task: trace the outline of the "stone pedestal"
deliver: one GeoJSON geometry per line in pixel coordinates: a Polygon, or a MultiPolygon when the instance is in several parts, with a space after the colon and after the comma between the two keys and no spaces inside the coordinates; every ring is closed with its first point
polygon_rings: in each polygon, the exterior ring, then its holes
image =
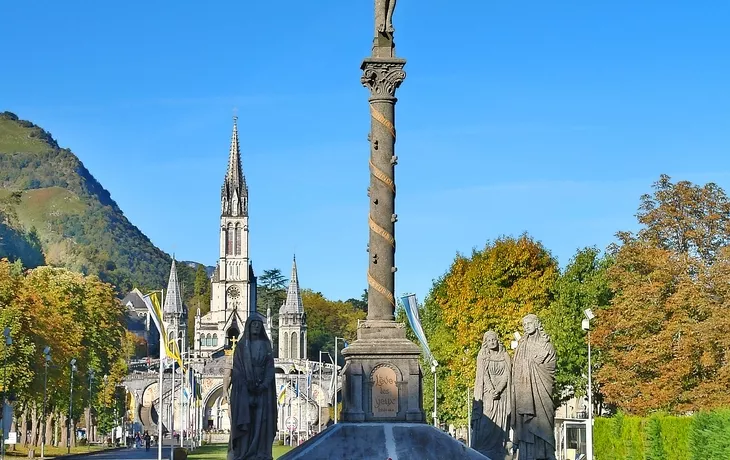
{"type": "Polygon", "coordinates": [[[392,321],[362,321],[358,328],[358,339],[342,352],[345,359],[342,391],[343,401],[342,422],[425,422],[425,415],[422,405],[422,377],[419,362],[420,348],[405,338],[405,325],[392,321]]]}

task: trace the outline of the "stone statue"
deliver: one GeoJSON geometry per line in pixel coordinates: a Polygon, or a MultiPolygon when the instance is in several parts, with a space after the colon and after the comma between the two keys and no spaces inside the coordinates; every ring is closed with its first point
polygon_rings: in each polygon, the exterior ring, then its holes
{"type": "Polygon", "coordinates": [[[392,22],[393,13],[396,5],[396,0],[375,0],[375,21],[376,27],[375,36],[383,34],[392,37],[394,30],[392,22]]]}
{"type": "Polygon", "coordinates": [[[474,398],[471,424],[472,430],[471,447],[490,458],[497,459],[504,459],[507,452],[506,447],[510,426],[510,417],[512,405],[512,394],[511,361],[507,352],[494,331],[489,331],[484,334],[482,345],[477,358],[477,370],[474,391],[474,398]]]}
{"type": "Polygon", "coordinates": [[[272,446],[276,431],[277,413],[273,352],[271,343],[264,329],[264,317],[254,311],[246,322],[243,336],[235,347],[232,370],[225,373],[223,385],[226,393],[230,385],[229,412],[231,427],[227,460],[272,460],[272,446]]]}
{"type": "Polygon", "coordinates": [[[522,321],[525,335],[521,338],[515,352],[513,365],[514,403],[514,443],[518,450],[520,460],[555,460],[554,418],[555,412],[552,396],[556,363],[556,353],[549,337],[544,331],[538,317],[530,313],[524,317],[522,321]]]}

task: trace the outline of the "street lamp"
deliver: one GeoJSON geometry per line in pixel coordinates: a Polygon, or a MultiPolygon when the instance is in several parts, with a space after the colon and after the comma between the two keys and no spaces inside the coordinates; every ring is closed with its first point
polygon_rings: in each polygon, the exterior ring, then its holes
{"type": "Polygon", "coordinates": [[[0,439],[0,458],[5,459],[5,439],[7,435],[5,428],[6,426],[10,427],[10,422],[4,419],[5,415],[5,409],[7,389],[6,377],[7,367],[7,359],[9,352],[9,347],[13,344],[10,327],[5,327],[3,331],[3,335],[5,339],[5,348],[3,368],[3,381],[2,402],[0,405],[0,421],[2,421],[2,436],[0,439]]]}
{"type": "Polygon", "coordinates": [[[437,405],[437,371],[438,363],[434,358],[432,361],[431,369],[434,379],[434,409],[432,414],[433,418],[434,427],[438,428],[437,405]]]}
{"type": "Polygon", "coordinates": [[[92,401],[93,393],[92,387],[95,374],[93,369],[89,369],[89,414],[87,426],[87,445],[90,452],[91,445],[91,433],[93,428],[92,421],[92,415],[93,405],[92,401]]]}
{"type": "Polygon", "coordinates": [[[588,359],[588,420],[586,434],[586,442],[587,446],[586,450],[587,454],[587,460],[593,460],[593,416],[592,393],[592,377],[591,354],[590,329],[590,322],[595,316],[590,308],[584,311],[585,317],[582,321],[581,325],[583,330],[587,331],[588,359]]]}
{"type": "Polygon", "coordinates": [[[71,440],[71,433],[73,410],[73,380],[74,372],[77,371],[76,362],[78,361],[73,357],[70,362],[70,386],[69,409],[67,425],[67,453],[70,454],[71,440]]]}
{"type": "Polygon", "coordinates": [[[51,346],[46,346],[43,351],[45,372],[44,377],[44,393],[43,402],[42,419],[45,421],[41,429],[41,459],[45,459],[45,454],[44,450],[46,441],[45,436],[46,432],[45,427],[46,414],[47,394],[48,368],[51,361],[51,346]]]}

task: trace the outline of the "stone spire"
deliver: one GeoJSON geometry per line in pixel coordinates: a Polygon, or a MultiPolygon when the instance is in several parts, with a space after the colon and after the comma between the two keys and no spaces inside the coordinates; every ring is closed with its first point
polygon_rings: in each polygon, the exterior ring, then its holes
{"type": "Polygon", "coordinates": [[[303,313],[304,311],[298,280],[298,276],[295,256],[294,256],[291,276],[288,288],[286,300],[280,309],[280,313],[303,313]]]}
{"type": "Polygon", "coordinates": [[[165,314],[184,314],[180,288],[177,275],[175,258],[173,257],[169,279],[167,289],[165,293],[165,298],[163,310],[165,314]]]}
{"type": "Polygon", "coordinates": [[[234,115],[233,124],[233,129],[227,170],[221,192],[222,210],[222,215],[233,216],[245,216],[248,212],[248,191],[246,181],[242,171],[237,125],[237,117],[234,115]]]}

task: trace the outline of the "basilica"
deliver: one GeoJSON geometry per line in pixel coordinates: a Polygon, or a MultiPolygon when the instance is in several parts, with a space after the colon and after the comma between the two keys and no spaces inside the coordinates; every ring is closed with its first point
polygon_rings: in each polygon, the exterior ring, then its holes
{"type": "MultiPolygon", "coordinates": [[[[241,334],[248,316],[257,311],[256,292],[256,279],[249,252],[249,193],[242,167],[237,121],[235,116],[225,176],[221,190],[219,244],[219,254],[211,280],[211,303],[209,313],[189,312],[183,301],[177,275],[176,261],[172,262],[167,289],[163,291],[163,319],[169,340],[175,339],[185,359],[202,379],[202,420],[197,423],[207,431],[225,433],[230,427],[222,378],[224,369],[241,334]],[[194,344],[187,343],[188,316],[194,314],[194,344]]],[[[261,313],[267,318],[265,328],[269,338],[277,327],[279,343],[272,344],[278,353],[275,363],[279,408],[279,430],[311,433],[329,422],[329,406],[333,403],[338,386],[334,364],[308,360],[306,315],[300,291],[296,260],[294,258],[286,299],[280,307],[278,324],[273,324],[271,309],[261,313]]],[[[171,388],[180,388],[173,375],[166,375],[163,385],[163,403],[160,407],[156,374],[148,365],[146,372],[132,369],[124,383],[132,399],[133,420],[147,430],[155,430],[158,419],[171,431],[180,426],[191,426],[189,411],[171,403],[171,388]]],[[[146,316],[141,292],[134,290],[122,300],[134,322],[148,338],[154,337],[154,326],[146,316]]]]}

